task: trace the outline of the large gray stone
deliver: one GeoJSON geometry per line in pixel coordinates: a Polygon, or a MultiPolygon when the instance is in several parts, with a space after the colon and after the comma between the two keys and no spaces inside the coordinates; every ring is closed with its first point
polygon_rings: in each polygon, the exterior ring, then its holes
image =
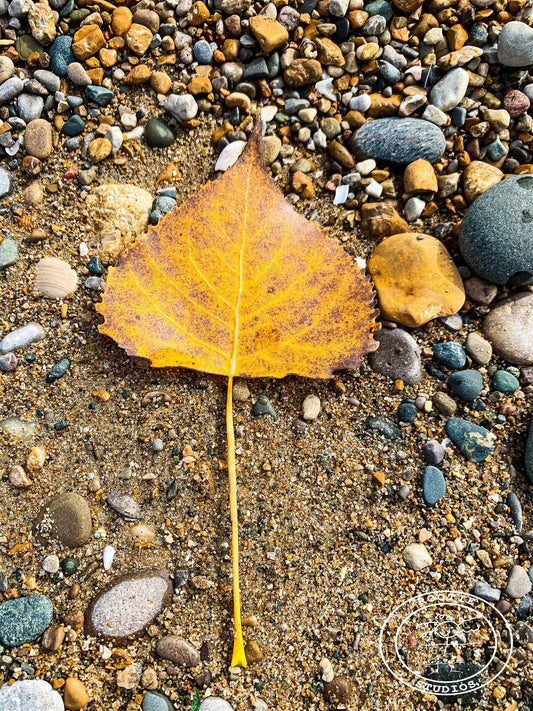
{"type": "Polygon", "coordinates": [[[0,710],[5,711],[64,711],[64,706],[62,698],[58,692],[54,690],[48,682],[40,679],[16,681],[11,685],[5,684],[0,688],[0,710]]]}
{"type": "Polygon", "coordinates": [[[493,283],[514,286],[533,283],[533,175],[522,175],[510,177],[491,187],[477,198],[475,202],[468,208],[460,227],[459,244],[463,257],[472,270],[481,277],[493,283]]]}
{"type": "Polygon", "coordinates": [[[441,158],[445,150],[445,138],[440,128],[427,121],[411,118],[384,118],[367,122],[357,131],[354,141],[354,149],[360,153],[380,161],[399,164],[407,164],[419,159],[424,159],[433,163],[441,158]]]}
{"type": "Polygon", "coordinates": [[[504,25],[499,36],[498,45],[498,61],[505,66],[518,67],[524,67],[533,64],[533,29],[524,23],[516,21],[512,21],[504,25]]]}
{"type": "Polygon", "coordinates": [[[413,337],[402,329],[381,329],[374,337],[380,344],[378,350],[369,354],[368,359],[373,370],[379,374],[394,380],[400,379],[409,385],[418,384],[423,378],[420,350],[413,337]]]}

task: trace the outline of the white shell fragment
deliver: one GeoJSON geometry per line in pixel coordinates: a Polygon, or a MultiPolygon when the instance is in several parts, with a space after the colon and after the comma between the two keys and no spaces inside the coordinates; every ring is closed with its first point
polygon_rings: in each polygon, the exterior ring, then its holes
{"type": "Polygon", "coordinates": [[[76,289],[78,279],[75,271],[63,260],[53,257],[45,257],[37,263],[36,273],[35,288],[45,296],[49,298],[53,298],[62,299],[74,293],[76,289]]]}
{"type": "Polygon", "coordinates": [[[103,566],[105,571],[107,571],[111,568],[116,551],[114,547],[110,545],[106,545],[103,551],[103,566]]]}

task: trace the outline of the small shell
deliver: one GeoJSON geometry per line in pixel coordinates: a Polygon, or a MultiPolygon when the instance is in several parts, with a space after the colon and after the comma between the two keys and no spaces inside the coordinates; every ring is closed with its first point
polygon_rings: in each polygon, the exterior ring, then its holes
{"type": "Polygon", "coordinates": [[[108,571],[111,567],[116,551],[114,547],[110,545],[106,545],[103,551],[103,566],[105,571],[108,571]]]}
{"type": "Polygon", "coordinates": [[[35,289],[47,297],[61,299],[73,294],[77,286],[77,277],[76,273],[65,261],[52,257],[44,257],[37,265],[36,272],[35,289]]]}

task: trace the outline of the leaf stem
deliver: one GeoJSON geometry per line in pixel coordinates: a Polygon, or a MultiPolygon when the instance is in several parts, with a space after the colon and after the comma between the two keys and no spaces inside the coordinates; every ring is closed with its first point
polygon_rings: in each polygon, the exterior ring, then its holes
{"type": "Polygon", "coordinates": [[[241,606],[239,576],[239,551],[238,528],[237,486],[236,477],[235,444],[232,404],[233,376],[228,376],[226,408],[226,422],[228,454],[229,489],[232,536],[232,554],[233,588],[234,624],[234,642],[231,666],[247,667],[247,663],[245,653],[241,622],[241,606]]]}

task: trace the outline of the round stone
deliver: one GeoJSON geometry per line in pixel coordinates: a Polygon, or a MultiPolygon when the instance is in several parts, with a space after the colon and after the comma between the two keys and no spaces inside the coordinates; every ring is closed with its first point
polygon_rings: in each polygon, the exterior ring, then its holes
{"type": "Polygon", "coordinates": [[[398,418],[401,422],[410,423],[414,422],[417,416],[418,412],[417,408],[412,400],[404,400],[399,406],[397,412],[398,418]]]}
{"type": "Polygon", "coordinates": [[[204,699],[200,705],[198,711],[233,711],[233,707],[225,700],[220,697],[215,696],[211,696],[204,699]]]}
{"type": "Polygon", "coordinates": [[[455,370],[463,367],[466,363],[466,354],[462,344],[455,342],[445,342],[441,343],[438,343],[433,346],[433,355],[436,360],[450,370],[455,370]]]}
{"type": "Polygon", "coordinates": [[[446,485],[444,477],[441,471],[436,466],[429,466],[424,469],[422,485],[423,489],[423,498],[425,503],[429,506],[435,505],[446,493],[446,485]]]}
{"type": "Polygon", "coordinates": [[[421,355],[417,344],[413,337],[403,329],[395,329],[381,329],[374,337],[379,343],[379,348],[368,356],[369,364],[375,372],[393,380],[401,380],[408,385],[418,384],[424,377],[421,362],[421,355]]]}
{"type": "Polygon", "coordinates": [[[163,693],[156,691],[147,691],[144,696],[141,706],[143,711],[174,711],[174,707],[170,700],[163,693]]]}
{"type": "Polygon", "coordinates": [[[27,643],[32,643],[39,637],[51,623],[53,615],[53,606],[51,601],[46,595],[31,595],[6,601],[0,605],[0,643],[8,647],[17,647],[27,643]]]}
{"type": "Polygon", "coordinates": [[[27,125],[24,135],[24,143],[27,154],[40,159],[46,159],[52,152],[52,128],[50,123],[43,119],[35,119],[27,125]]]}
{"type": "Polygon", "coordinates": [[[511,373],[504,370],[499,370],[493,375],[492,385],[493,389],[500,392],[507,393],[515,392],[520,386],[519,380],[511,373]]]}
{"type": "Polygon", "coordinates": [[[442,444],[435,440],[430,440],[424,444],[423,449],[423,453],[426,460],[429,464],[434,466],[439,464],[443,460],[445,456],[445,449],[442,444]]]}
{"type": "Polygon", "coordinates": [[[530,592],[532,588],[532,582],[526,570],[521,565],[514,565],[511,569],[508,576],[505,592],[509,597],[517,599],[522,598],[530,592]]]}
{"type": "Polygon", "coordinates": [[[466,458],[473,461],[480,462],[485,460],[493,450],[493,439],[490,432],[484,428],[466,420],[458,418],[450,418],[446,423],[445,429],[448,436],[466,458]]]}
{"type": "Polygon", "coordinates": [[[175,134],[161,118],[153,117],[145,124],[144,135],[146,141],[150,147],[164,148],[170,146],[175,140],[175,134]]]}
{"type": "Polygon", "coordinates": [[[516,294],[508,299],[498,303],[491,311],[486,318],[483,327],[483,334],[491,344],[495,353],[511,364],[528,365],[533,364],[533,294],[525,292],[516,294]]]}
{"type": "Polygon", "coordinates": [[[533,64],[533,29],[523,22],[515,21],[511,21],[504,25],[498,39],[498,61],[505,66],[516,67],[525,67],[533,64]]]}
{"type": "Polygon", "coordinates": [[[444,153],[445,147],[445,138],[440,128],[433,124],[424,120],[409,118],[384,118],[374,120],[366,123],[357,131],[354,142],[354,147],[364,155],[386,163],[407,164],[419,159],[424,159],[432,163],[440,159],[444,153]]]}
{"type": "Polygon", "coordinates": [[[476,399],[479,395],[483,387],[483,377],[477,370],[463,370],[451,374],[448,378],[448,384],[452,391],[462,399],[470,402],[476,399]]]}
{"type": "Polygon", "coordinates": [[[465,344],[465,350],[468,356],[478,365],[485,365],[490,362],[492,355],[492,348],[489,342],[479,334],[475,332],[468,334],[465,344]]]}
{"type": "Polygon", "coordinates": [[[169,573],[161,569],[147,569],[123,575],[116,578],[91,601],[86,614],[86,626],[88,634],[99,634],[104,637],[116,639],[123,639],[139,633],[156,618],[172,599],[173,589],[169,573]]]}
{"type": "Polygon", "coordinates": [[[75,493],[57,494],[41,508],[34,522],[34,533],[39,543],[48,544],[56,539],[61,544],[70,548],[79,547],[88,542],[92,534],[92,521],[89,506],[83,497],[75,493]]]}
{"type": "Polygon", "coordinates": [[[533,194],[533,175],[519,175],[510,177],[494,185],[480,195],[468,209],[461,223],[459,237],[459,244],[463,257],[472,270],[484,279],[496,284],[505,284],[513,287],[533,283],[533,233],[531,225],[533,218],[532,198],[533,194]]]}
{"type": "Polygon", "coordinates": [[[197,666],[200,662],[200,655],[194,646],[186,640],[176,635],[169,635],[158,640],[156,647],[156,651],[159,656],[172,662],[176,665],[191,668],[197,666]]]}
{"type": "Polygon", "coordinates": [[[49,711],[64,711],[64,706],[63,701],[59,693],[53,689],[49,683],[40,679],[31,679],[29,680],[15,681],[12,685],[4,684],[0,689],[0,707],[6,711],[49,711]]]}

